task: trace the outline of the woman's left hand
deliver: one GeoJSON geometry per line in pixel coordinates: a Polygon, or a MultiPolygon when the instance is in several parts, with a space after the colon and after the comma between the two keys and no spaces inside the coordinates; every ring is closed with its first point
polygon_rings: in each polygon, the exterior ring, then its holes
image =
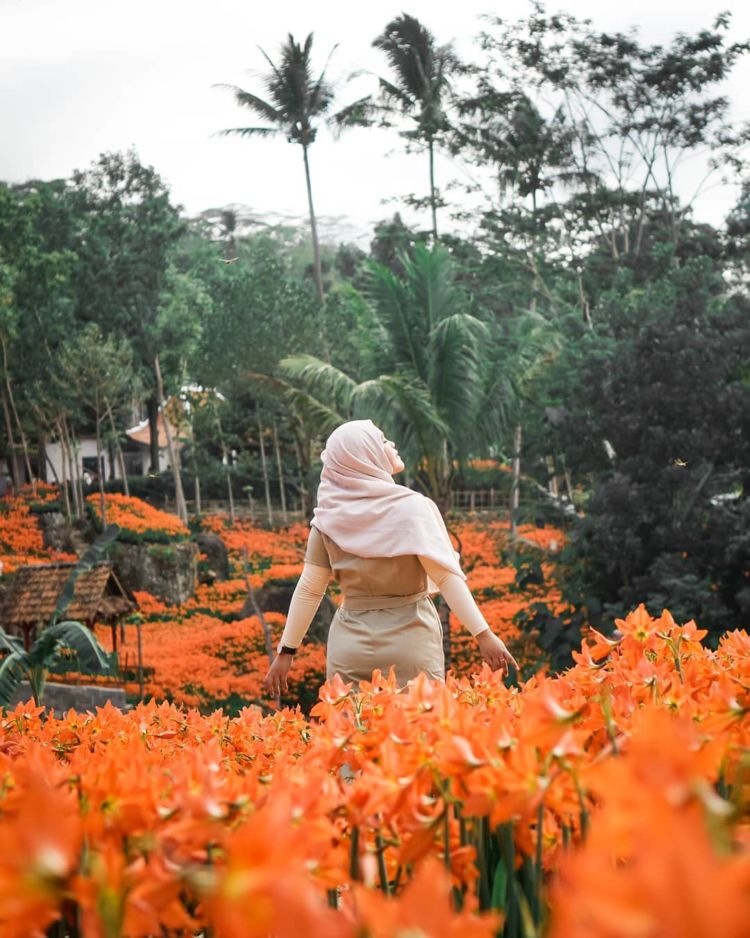
{"type": "Polygon", "coordinates": [[[498,637],[488,628],[478,634],[477,639],[483,658],[492,670],[500,670],[507,674],[509,665],[513,665],[518,671],[518,664],[502,640],[498,637]]]}
{"type": "Polygon", "coordinates": [[[282,691],[286,692],[288,689],[288,673],[291,667],[293,656],[288,654],[277,654],[270,666],[263,682],[263,688],[272,697],[280,697],[282,691]]]}

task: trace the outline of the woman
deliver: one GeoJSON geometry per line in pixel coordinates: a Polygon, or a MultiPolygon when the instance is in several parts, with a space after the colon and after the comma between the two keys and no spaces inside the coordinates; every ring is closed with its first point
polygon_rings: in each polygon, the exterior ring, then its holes
{"type": "Polygon", "coordinates": [[[429,594],[439,591],[460,621],[475,637],[485,661],[495,670],[517,664],[503,642],[493,634],[473,599],[439,511],[432,500],[395,482],[392,476],[405,468],[396,448],[370,420],[356,420],[341,425],[330,436],[322,455],[323,469],[301,577],[294,592],[278,652],[264,680],[264,689],[274,697],[287,690],[287,678],[294,656],[325,593],[331,574],[338,580],[344,598],[331,623],[327,647],[327,678],[337,673],[348,683],[370,679],[375,668],[385,673],[394,665],[398,683],[402,686],[422,671],[433,679],[445,679],[441,623],[429,594]]]}

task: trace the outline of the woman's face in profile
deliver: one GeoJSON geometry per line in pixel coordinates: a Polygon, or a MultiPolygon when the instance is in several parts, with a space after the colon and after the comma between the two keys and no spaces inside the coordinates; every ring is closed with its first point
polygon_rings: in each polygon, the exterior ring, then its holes
{"type": "Polygon", "coordinates": [[[404,470],[405,466],[397,450],[395,443],[387,439],[383,433],[382,435],[382,440],[385,452],[391,467],[392,474],[396,474],[404,470]]]}

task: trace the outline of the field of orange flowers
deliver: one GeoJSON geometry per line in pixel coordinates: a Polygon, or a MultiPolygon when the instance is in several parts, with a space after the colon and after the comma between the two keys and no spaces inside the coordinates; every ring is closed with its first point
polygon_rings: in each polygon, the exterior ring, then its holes
{"type": "MultiPolygon", "coordinates": [[[[241,617],[248,589],[293,582],[300,569],[307,529],[298,525],[276,533],[215,517],[203,522],[226,540],[234,567],[234,579],[201,586],[188,604],[170,608],[147,594],[138,595],[149,701],[124,714],[111,708],[51,717],[28,703],[0,717],[0,938],[136,938],[156,935],[213,938],[319,935],[353,938],[491,938],[747,938],[750,929],[750,636],[730,631],[712,651],[695,623],[676,624],[667,611],[655,619],[642,607],[619,622],[613,638],[590,631],[569,671],[550,677],[543,669],[512,688],[478,663],[453,621],[455,673],[444,685],[420,679],[401,692],[380,673],[356,693],[337,679],[323,686],[309,717],[300,709],[255,707],[266,662],[263,629],[257,616],[241,617]]],[[[530,666],[535,654],[534,643],[513,624],[517,612],[539,598],[559,612],[562,602],[550,563],[542,563],[545,584],[518,593],[513,569],[503,564],[508,526],[465,521],[454,526],[471,586],[488,620],[530,666]]],[[[324,670],[323,647],[310,642],[297,657],[289,702],[316,698],[324,670]]],[[[25,519],[30,553],[0,526],[0,544],[8,557],[45,559],[41,537],[21,498],[8,503],[5,516],[25,519]]],[[[527,528],[520,535],[551,555],[563,541],[558,531],[527,528]]],[[[120,655],[134,652],[136,625],[129,623],[120,655]]],[[[276,640],[284,625],[281,613],[265,614],[276,640]]]]}
{"type": "Polygon", "coordinates": [[[133,938],[152,935],[279,936],[321,935],[375,938],[496,935],[566,938],[745,938],[750,920],[750,637],[728,632],[715,652],[704,647],[695,624],[676,625],[667,612],[655,620],[642,607],[620,623],[616,640],[592,633],[570,670],[556,677],[539,674],[510,689],[486,669],[442,684],[420,679],[401,692],[379,674],[356,694],[338,680],[325,686],[311,720],[288,708],[266,715],[252,707],[233,718],[151,702],[124,714],[112,709],[47,719],[30,704],[5,715],[1,725],[0,933],[9,938],[51,934],[133,938]]]}
{"type": "Polygon", "coordinates": [[[75,560],[75,556],[47,548],[44,543],[42,531],[37,519],[31,513],[31,503],[42,503],[53,501],[57,496],[57,489],[42,483],[36,483],[36,493],[27,487],[14,496],[6,496],[0,500],[0,576],[12,573],[21,565],[75,560]]]}
{"type": "Polygon", "coordinates": [[[102,519],[102,496],[95,494],[88,496],[87,502],[98,526],[101,527],[104,520],[108,524],[116,524],[121,528],[122,536],[154,542],[177,540],[187,538],[190,533],[186,525],[175,515],[155,508],[141,499],[116,493],[106,493],[104,497],[104,510],[106,517],[102,519]]]}
{"type": "MultiPolygon", "coordinates": [[[[308,527],[297,523],[280,531],[269,531],[240,520],[231,526],[225,517],[215,516],[203,520],[205,528],[220,535],[229,548],[234,573],[230,580],[199,586],[194,597],[179,607],[167,606],[145,592],[138,594],[143,659],[146,668],[145,695],[208,710],[220,705],[232,713],[248,702],[263,702],[261,684],[268,662],[262,623],[255,615],[242,615],[248,592],[247,579],[255,590],[281,584],[292,585],[301,572],[308,527]]],[[[518,659],[531,670],[540,655],[532,636],[523,633],[513,621],[517,614],[534,602],[544,601],[555,611],[561,607],[559,589],[555,586],[551,566],[545,563],[546,584],[517,592],[514,568],[503,563],[502,551],[507,542],[507,524],[464,521],[454,526],[469,583],[488,622],[505,639],[518,659]]],[[[290,675],[289,705],[300,701],[307,710],[314,703],[325,674],[324,646],[308,641],[303,644],[290,675]]],[[[468,673],[482,663],[475,641],[451,615],[453,666],[458,675],[468,673]]],[[[128,677],[127,690],[134,694],[137,689],[134,672],[137,629],[135,616],[123,627],[123,639],[119,645],[121,666],[128,677]]],[[[522,528],[524,538],[548,550],[551,541],[561,545],[563,536],[558,530],[522,528]]],[[[284,616],[270,611],[265,617],[276,645],[283,631],[284,616]]],[[[105,626],[96,631],[102,644],[110,650],[111,631],[105,626]]]]}

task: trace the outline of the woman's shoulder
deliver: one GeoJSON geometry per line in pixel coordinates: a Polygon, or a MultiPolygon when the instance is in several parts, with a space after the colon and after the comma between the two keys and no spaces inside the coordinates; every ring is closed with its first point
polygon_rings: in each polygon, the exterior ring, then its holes
{"type": "Polygon", "coordinates": [[[330,567],[330,560],[327,540],[324,534],[312,523],[308,537],[306,549],[305,561],[320,566],[330,567]]]}

